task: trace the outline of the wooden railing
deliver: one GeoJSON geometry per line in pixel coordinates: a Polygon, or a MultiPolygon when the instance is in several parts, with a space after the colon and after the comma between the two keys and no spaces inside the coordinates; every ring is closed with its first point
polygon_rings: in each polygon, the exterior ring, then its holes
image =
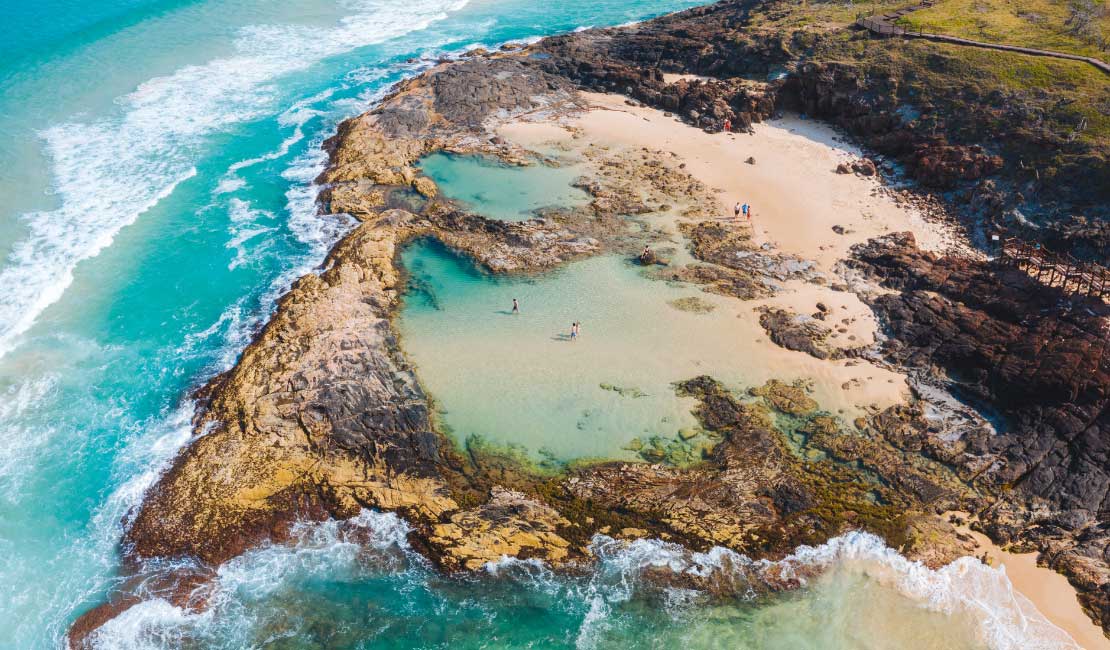
{"type": "Polygon", "coordinates": [[[1095,263],[1081,261],[1066,253],[1062,254],[1047,250],[1042,245],[1014,238],[1008,238],[1001,241],[1000,262],[1021,269],[1045,285],[1058,288],[1071,295],[1082,296],[1105,301],[1110,299],[1110,270],[1095,263]]]}

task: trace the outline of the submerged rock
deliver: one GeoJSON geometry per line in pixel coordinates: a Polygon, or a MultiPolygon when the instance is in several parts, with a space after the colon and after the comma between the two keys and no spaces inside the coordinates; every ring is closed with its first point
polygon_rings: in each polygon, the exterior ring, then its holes
{"type": "Polygon", "coordinates": [[[803,415],[811,413],[817,410],[818,406],[817,402],[808,396],[805,382],[796,382],[792,384],[787,384],[773,378],[762,386],[749,389],[750,394],[764,398],[778,411],[792,415],[803,415]]]}
{"type": "Polygon", "coordinates": [[[715,304],[707,300],[694,296],[667,301],[669,305],[678,310],[694,313],[704,314],[713,312],[716,308],[715,304]]]}
{"type": "Polygon", "coordinates": [[[634,398],[639,398],[649,396],[636,387],[622,387],[607,383],[603,383],[599,385],[601,389],[617,393],[623,397],[634,398]]]}

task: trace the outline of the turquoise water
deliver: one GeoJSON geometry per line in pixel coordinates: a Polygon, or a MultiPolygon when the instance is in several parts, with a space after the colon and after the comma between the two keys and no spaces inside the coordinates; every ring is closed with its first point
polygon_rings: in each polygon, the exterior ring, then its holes
{"type": "Polygon", "coordinates": [[[181,1],[117,0],[99,3],[43,2],[5,6],[0,72],[0,273],[0,500],[0,648],[56,648],[69,621],[108,592],[116,571],[121,520],[189,435],[190,390],[231,363],[284,286],[317,263],[346,225],[341,219],[316,217],[311,182],[323,162],[318,146],[341,118],[363,111],[389,84],[430,64],[441,54],[593,24],[618,23],[693,4],[682,0],[567,2],[545,7],[528,2],[418,0],[181,1]]]}
{"type": "Polygon", "coordinates": [[[524,167],[507,165],[479,156],[460,156],[445,154],[431,154],[420,161],[421,170],[435,181],[444,195],[472,208],[480,207],[483,216],[504,220],[522,220],[532,217],[535,210],[546,207],[572,207],[586,203],[589,197],[583,191],[571,185],[582,172],[574,166],[551,166],[539,164],[524,167]]]}
{"type": "MultiPolygon", "coordinates": [[[[191,390],[230,365],[291,280],[312,269],[349,225],[343,218],[317,216],[311,182],[324,162],[319,146],[341,119],[364,110],[393,82],[432,64],[442,54],[589,25],[616,24],[695,4],[692,0],[570,0],[557,3],[493,0],[107,0],[96,3],[51,0],[7,5],[0,33],[0,344],[0,648],[57,649],[72,618],[103,599],[118,581],[121,523],[190,435],[191,390]]],[[[701,647],[818,647],[824,625],[785,625],[774,609],[734,603],[722,610],[687,606],[681,593],[661,598],[629,589],[616,568],[581,582],[555,577],[526,563],[498,582],[459,583],[439,578],[410,555],[379,516],[370,527],[381,544],[365,549],[337,538],[334,524],[310,528],[302,545],[258,550],[222,569],[210,611],[184,613],[153,597],[111,625],[99,639],[99,647],[177,648],[528,647],[622,647],[634,642],[668,648],[680,639],[701,647]]],[[[850,587],[807,590],[798,602],[865,605],[842,595],[870,593],[850,587]]],[[[908,595],[898,611],[936,616],[908,595]]]]}
{"type": "Polygon", "coordinates": [[[735,330],[737,302],[713,296],[701,298],[721,310],[712,315],[679,311],[667,302],[701,294],[696,288],[670,285],[642,277],[640,268],[621,258],[606,256],[580,261],[543,278],[492,277],[437,245],[422,242],[406,249],[401,258],[420,290],[409,295],[398,322],[406,355],[414,362],[423,385],[435,396],[444,421],[461,442],[474,433],[501,444],[517,444],[559,459],[586,457],[637,457],[623,448],[635,437],[673,439],[680,429],[698,426],[690,412],[695,402],[676,396],[671,383],[703,374],[734,380],[750,365],[743,336],[735,330]],[[569,335],[572,322],[580,322],[580,335],[573,341],[569,335]],[[519,314],[510,312],[514,297],[520,304],[519,314]]]}

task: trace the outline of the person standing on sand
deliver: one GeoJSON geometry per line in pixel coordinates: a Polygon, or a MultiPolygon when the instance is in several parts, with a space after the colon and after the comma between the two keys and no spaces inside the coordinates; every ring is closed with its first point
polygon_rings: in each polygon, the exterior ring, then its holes
{"type": "Polygon", "coordinates": [[[741,206],[741,212],[747,219],[749,212],[750,207],[746,203],[741,206]]]}
{"type": "Polygon", "coordinates": [[[732,131],[732,124],[730,119],[726,118],[724,121],[723,128],[724,132],[728,133],[732,131]]]}
{"type": "Polygon", "coordinates": [[[512,302],[512,313],[515,314],[519,314],[519,304],[517,299],[513,297],[512,302]]]}
{"type": "Polygon", "coordinates": [[[739,220],[741,215],[742,209],[742,205],[738,200],[734,206],[734,219],[739,220]]]}
{"type": "Polygon", "coordinates": [[[577,339],[579,331],[579,326],[578,322],[573,322],[571,327],[570,336],[571,340],[574,341],[577,339]]]}

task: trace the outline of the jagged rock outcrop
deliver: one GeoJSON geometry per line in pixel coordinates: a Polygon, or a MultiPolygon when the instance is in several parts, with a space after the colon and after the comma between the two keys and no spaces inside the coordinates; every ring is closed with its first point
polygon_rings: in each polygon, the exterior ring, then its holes
{"type": "Polygon", "coordinates": [[[1002,264],[935,255],[918,250],[911,234],[901,232],[856,248],[857,266],[897,292],[874,294],[869,300],[892,334],[883,351],[899,363],[929,370],[943,378],[951,390],[993,417],[997,432],[978,430],[954,440],[934,439],[924,441],[930,454],[960,469],[965,478],[997,498],[981,515],[986,530],[998,541],[1042,549],[1044,559],[1067,575],[1082,591],[1080,601],[1104,627],[1110,622],[1110,557],[1106,554],[1110,537],[1110,305],[1071,297],[1041,284],[1022,271],[1002,264]]]}
{"type": "Polygon", "coordinates": [[[792,312],[785,309],[763,306],[760,310],[760,324],[774,343],[788,349],[804,352],[818,359],[840,359],[855,353],[858,349],[846,349],[832,344],[829,340],[832,330],[813,317],[792,312]]]}
{"type": "Polygon", "coordinates": [[[743,224],[707,220],[693,223],[685,222],[680,224],[680,229],[689,243],[693,256],[706,264],[691,264],[659,271],[659,277],[702,285],[706,291],[748,300],[768,297],[778,292],[786,281],[799,280],[819,283],[825,279],[814,262],[754,245],[751,239],[751,228],[743,224]]]}

